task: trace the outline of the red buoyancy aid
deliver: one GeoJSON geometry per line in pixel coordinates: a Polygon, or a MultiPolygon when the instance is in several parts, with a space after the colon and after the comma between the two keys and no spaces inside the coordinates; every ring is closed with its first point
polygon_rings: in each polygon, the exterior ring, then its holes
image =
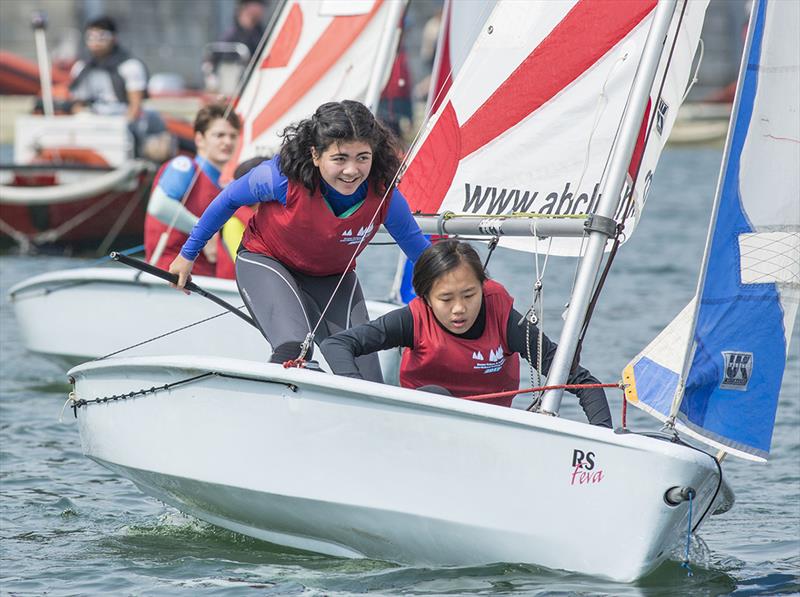
{"type": "MultiPolygon", "coordinates": [[[[507,329],[508,318],[513,307],[513,300],[503,286],[492,280],[486,280],[483,285],[483,297],[486,319],[484,331],[480,338],[471,340],[449,333],[438,323],[432,310],[420,296],[409,303],[414,323],[414,346],[405,350],[402,358],[399,375],[400,385],[407,388],[417,388],[427,385],[437,385],[445,388],[457,397],[515,390],[519,388],[519,355],[508,350],[507,329]]],[[[509,407],[514,397],[506,397],[484,402],[509,407]]]]}
{"type": "MultiPolygon", "coordinates": [[[[199,217],[221,190],[199,167],[196,162],[192,159],[192,167],[199,172],[184,204],[185,208],[195,215],[199,217]]],[[[148,262],[155,249],[161,236],[168,228],[170,222],[162,222],[148,212],[145,219],[144,236],[145,252],[148,262]]],[[[170,264],[179,253],[188,236],[183,232],[173,228],[170,232],[163,252],[155,265],[163,269],[168,269],[170,264]]],[[[214,276],[216,267],[201,252],[196,258],[192,271],[194,275],[214,276]]],[[[153,185],[155,190],[163,173],[171,162],[167,162],[161,167],[156,176],[153,185]]]]}
{"type": "MultiPolygon", "coordinates": [[[[357,254],[364,250],[383,222],[388,212],[389,200],[380,205],[382,198],[370,186],[363,202],[351,215],[343,218],[337,217],[326,203],[319,189],[311,194],[302,184],[289,180],[287,189],[285,206],[277,201],[262,202],[255,215],[251,218],[244,236],[243,245],[248,251],[264,254],[274,258],[289,268],[308,275],[321,276],[341,274],[345,272],[356,248],[363,239],[357,254]],[[380,210],[373,220],[375,213],[380,206],[380,210]]],[[[349,270],[356,269],[354,259],[349,270]]]]}
{"type": "Polygon", "coordinates": [[[232,223],[232,220],[237,220],[245,231],[249,221],[256,211],[250,206],[243,206],[238,209],[224,226],[220,233],[217,255],[216,270],[216,275],[218,278],[235,279],[235,251],[241,241],[241,236],[236,243],[237,247],[229,246],[226,242],[226,227],[232,223]]]}

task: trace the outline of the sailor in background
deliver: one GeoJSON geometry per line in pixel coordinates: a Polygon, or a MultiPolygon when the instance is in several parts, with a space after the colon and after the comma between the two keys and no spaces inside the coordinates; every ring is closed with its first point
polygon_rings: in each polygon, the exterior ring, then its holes
{"type": "Polygon", "coordinates": [[[126,115],[134,141],[134,151],[136,155],[143,155],[162,162],[170,148],[170,136],[163,121],[156,112],[143,109],[142,104],[147,95],[148,73],[143,62],[134,57],[117,43],[117,27],[115,22],[107,16],[100,16],[87,23],[84,36],[88,57],[75,63],[70,74],[69,92],[73,113],[86,108],[99,115],[126,115]]]}
{"type": "MultiPolygon", "coordinates": [[[[197,150],[196,157],[179,156],[164,164],[156,176],[148,204],[145,225],[145,253],[147,261],[151,261],[155,253],[160,253],[154,265],[166,269],[179,253],[184,242],[204,211],[221,190],[219,182],[221,171],[233,155],[241,126],[240,120],[233,110],[226,111],[226,106],[219,104],[211,104],[199,109],[194,122],[194,140],[197,150]]],[[[218,239],[214,238],[197,258],[194,271],[197,275],[215,276],[218,251],[218,239]]]]}
{"type": "Polygon", "coordinates": [[[251,58],[255,53],[265,30],[264,24],[265,16],[273,11],[275,3],[267,11],[266,0],[239,0],[233,25],[221,36],[220,41],[244,44],[248,48],[251,58]]]}
{"type": "MultiPolygon", "coordinates": [[[[249,221],[236,262],[236,279],[246,306],[273,348],[271,362],[282,362],[299,357],[304,341],[322,317],[315,336],[320,340],[333,333],[368,320],[366,305],[355,270],[355,259],[383,225],[413,262],[429,244],[414,220],[405,199],[393,185],[400,164],[397,138],[361,103],[349,100],[322,104],[312,116],[286,128],[280,153],[230,184],[206,210],[169,270],[179,276],[178,287],[182,289],[203,246],[240,206],[258,204],[256,214],[249,221]]],[[[363,378],[381,382],[382,378],[378,356],[373,354],[359,358],[356,365],[363,378]]],[[[304,357],[311,358],[312,346],[304,357]]]]}
{"type": "MultiPolygon", "coordinates": [[[[333,335],[323,342],[321,348],[334,373],[355,378],[363,378],[353,360],[364,355],[397,347],[405,347],[400,369],[400,384],[404,387],[460,397],[509,391],[519,389],[519,354],[530,355],[534,364],[538,361],[538,329],[533,325],[529,333],[531,346],[527,346],[523,316],[513,308],[513,299],[503,286],[487,277],[477,253],[468,243],[456,240],[443,240],[434,244],[421,255],[414,266],[413,283],[417,296],[407,306],[391,312],[373,321],[333,335]]],[[[613,422],[603,388],[586,388],[575,391],[590,424],[611,428],[613,422]]],[[[542,374],[547,375],[557,347],[546,335],[542,338],[542,374]]],[[[577,364],[570,374],[567,384],[596,384],[600,383],[584,368],[577,364]]],[[[511,406],[512,396],[486,401],[503,406],[511,406]]]]}

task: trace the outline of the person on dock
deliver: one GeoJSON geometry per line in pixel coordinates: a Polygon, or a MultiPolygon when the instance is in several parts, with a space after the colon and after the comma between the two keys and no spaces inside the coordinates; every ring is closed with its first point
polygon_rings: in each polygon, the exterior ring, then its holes
{"type": "MultiPolygon", "coordinates": [[[[219,180],[222,169],[233,155],[241,128],[241,123],[235,112],[220,104],[211,104],[199,109],[194,121],[194,140],[197,150],[195,157],[179,156],[166,163],[156,175],[148,205],[145,223],[145,254],[148,261],[166,270],[179,253],[188,236],[204,211],[221,190],[219,180]]],[[[207,244],[195,262],[195,274],[207,276],[217,275],[218,238],[207,244]]]]}
{"type": "Polygon", "coordinates": [[[134,154],[149,157],[148,147],[154,159],[165,157],[170,138],[163,121],[157,113],[143,108],[143,102],[147,95],[148,73],[145,65],[118,44],[116,23],[109,17],[101,15],[86,24],[84,38],[88,52],[88,57],[75,63],[70,74],[69,95],[73,113],[88,107],[94,113],[105,115],[125,115],[134,140],[134,154]]]}
{"type": "MultiPolygon", "coordinates": [[[[405,347],[399,372],[400,386],[458,397],[497,393],[517,390],[519,386],[519,354],[529,355],[533,364],[538,362],[539,330],[533,324],[527,334],[523,316],[513,308],[513,299],[502,285],[487,277],[477,252],[466,242],[452,239],[436,242],[421,255],[414,266],[413,283],[417,296],[410,303],[373,321],[330,336],[320,345],[324,356],[335,374],[362,379],[354,359],[386,349],[405,347]]],[[[611,428],[613,422],[603,388],[582,388],[575,391],[590,424],[611,428]]],[[[577,364],[571,372],[567,383],[587,385],[600,384],[588,370],[577,364]]],[[[542,374],[547,375],[557,347],[546,335],[542,335],[542,374]]],[[[513,396],[490,399],[484,402],[511,407],[513,396]]]]}
{"type": "MultiPolygon", "coordinates": [[[[400,163],[397,138],[361,103],[349,100],[322,104],[312,116],[286,128],[279,154],[230,184],[209,206],[169,269],[180,277],[177,286],[182,289],[203,246],[240,206],[258,204],[257,213],[250,219],[236,263],[236,278],[245,304],[273,349],[272,362],[295,360],[303,351],[308,335],[316,326],[317,339],[369,320],[354,261],[383,224],[411,261],[415,261],[429,243],[414,220],[404,196],[393,186],[400,163]]],[[[373,354],[358,358],[356,365],[364,379],[383,380],[377,355],[373,354]]],[[[313,347],[309,346],[304,357],[311,359],[313,347]]]]}

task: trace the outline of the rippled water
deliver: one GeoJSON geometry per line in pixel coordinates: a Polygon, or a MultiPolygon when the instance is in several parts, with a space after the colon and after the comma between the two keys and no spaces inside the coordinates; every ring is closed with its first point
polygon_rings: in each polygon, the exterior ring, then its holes
{"type": "MultiPolygon", "coordinates": [[[[89,259],[4,256],[0,258],[0,364],[0,593],[19,595],[125,594],[130,595],[212,594],[239,595],[344,595],[356,593],[437,595],[490,594],[561,595],[592,594],[625,595],[765,595],[800,593],[800,374],[797,333],[787,368],[769,464],[760,465],[729,458],[723,466],[738,502],[727,515],[709,518],[692,544],[692,576],[674,560],[636,584],[621,585],[577,575],[542,570],[532,566],[509,564],[463,568],[415,568],[368,560],[347,560],[289,550],[225,531],[183,515],[140,493],[133,485],[82,457],[77,429],[69,411],[58,421],[68,390],[63,367],[25,352],[5,294],[11,285],[34,274],[88,264],[89,259]]],[[[583,355],[584,364],[605,381],[617,380],[622,366],[668,323],[693,295],[721,151],[712,149],[672,149],[663,156],[640,230],[621,253],[596,313],[583,355]]],[[[497,250],[490,263],[490,272],[510,288],[520,309],[526,308],[531,293],[533,257],[497,250]]],[[[557,339],[562,307],[575,268],[570,261],[550,259],[545,277],[546,332],[557,339]]],[[[359,269],[369,297],[385,296],[393,273],[394,249],[371,246],[359,269]]],[[[632,428],[657,427],[644,414],[628,411],[632,428]]],[[[573,402],[565,398],[563,416],[581,418],[573,402]]],[[[615,422],[619,422],[620,396],[610,395],[615,422]]]]}

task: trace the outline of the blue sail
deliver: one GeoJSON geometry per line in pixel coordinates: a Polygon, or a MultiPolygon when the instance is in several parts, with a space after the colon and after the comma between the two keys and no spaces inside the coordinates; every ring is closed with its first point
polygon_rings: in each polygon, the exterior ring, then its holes
{"type": "Polygon", "coordinates": [[[800,162],[800,31],[800,2],[761,0],[754,6],[717,196],[705,262],[695,305],[690,304],[663,333],[625,369],[624,376],[630,387],[626,392],[629,401],[663,420],[675,417],[679,429],[737,456],[761,460],[768,456],[800,286],[800,185],[797,166],[800,162]]]}
{"type": "MultiPolygon", "coordinates": [[[[777,281],[747,283],[742,279],[741,236],[759,231],[748,215],[748,208],[759,208],[759,202],[744,200],[740,180],[741,171],[749,165],[743,158],[745,145],[750,135],[761,134],[759,124],[754,121],[755,106],[762,74],[762,48],[767,17],[767,1],[757,3],[747,65],[741,85],[738,112],[734,119],[727,166],[723,174],[717,216],[702,289],[694,336],[696,348],[686,381],[679,421],[726,446],[763,458],[769,451],[787,352],[787,331],[784,327],[784,311],[777,281]]],[[[768,203],[770,191],[774,192],[780,181],[764,180],[762,201],[768,203]]],[[[797,172],[786,171],[785,178],[797,177],[797,172]]],[[[763,119],[763,111],[755,115],[763,119]]]]}

